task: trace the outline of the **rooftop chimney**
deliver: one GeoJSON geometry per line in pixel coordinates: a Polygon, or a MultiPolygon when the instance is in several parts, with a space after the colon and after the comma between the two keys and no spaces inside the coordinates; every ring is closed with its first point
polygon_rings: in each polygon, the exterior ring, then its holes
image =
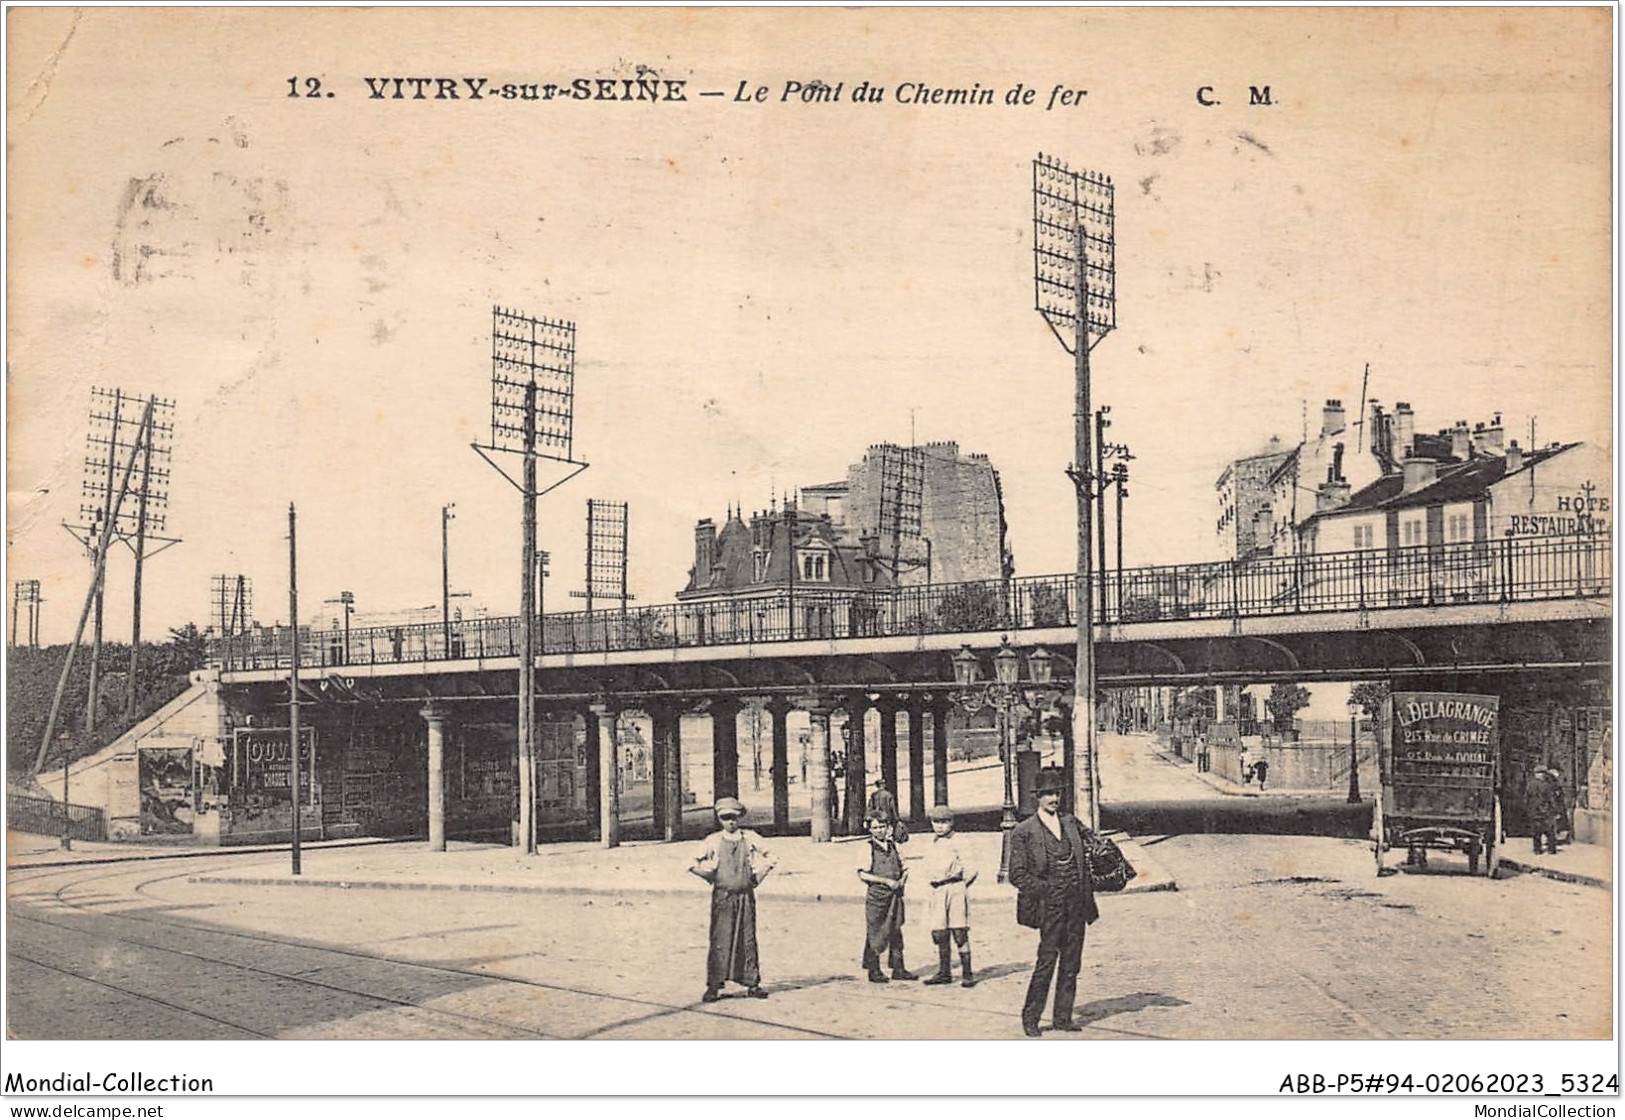
{"type": "Polygon", "coordinates": [[[1324,404],[1321,434],[1322,438],[1342,432],[1345,428],[1345,412],[1342,402],[1337,399],[1328,399],[1324,404]]]}
{"type": "Polygon", "coordinates": [[[1393,451],[1396,458],[1403,460],[1409,456],[1414,447],[1414,416],[1411,406],[1408,402],[1397,402],[1393,416],[1395,443],[1393,451]]]}
{"type": "Polygon", "coordinates": [[[1402,466],[1403,474],[1402,494],[1411,494],[1423,489],[1437,480],[1437,462],[1431,458],[1413,457],[1406,458],[1402,466]]]}
{"type": "Polygon", "coordinates": [[[1503,454],[1503,441],[1504,435],[1501,415],[1498,411],[1489,425],[1480,427],[1483,429],[1475,434],[1475,449],[1492,456],[1499,456],[1503,454]]]}
{"type": "Polygon", "coordinates": [[[1523,469],[1523,452],[1517,440],[1513,440],[1505,451],[1504,474],[1509,475],[1517,473],[1523,469]]]}
{"type": "Polygon", "coordinates": [[[716,555],[717,531],[713,521],[707,517],[697,523],[695,533],[695,582],[698,587],[709,586],[711,574],[715,565],[716,555]]]}
{"type": "Polygon", "coordinates": [[[1458,420],[1456,424],[1449,432],[1451,439],[1451,454],[1454,459],[1464,462],[1470,458],[1471,450],[1471,441],[1470,430],[1465,420],[1458,420]]]}
{"type": "Polygon", "coordinates": [[[1316,492],[1316,513],[1327,513],[1341,508],[1349,502],[1351,493],[1350,484],[1343,480],[1323,482],[1316,492]]]}

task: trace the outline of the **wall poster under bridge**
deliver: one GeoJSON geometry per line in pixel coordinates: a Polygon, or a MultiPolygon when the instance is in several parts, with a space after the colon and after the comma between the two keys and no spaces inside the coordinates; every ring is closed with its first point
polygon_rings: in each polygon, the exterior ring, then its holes
{"type": "MultiPolygon", "coordinates": [[[[221,838],[289,838],[292,831],[292,757],[290,728],[234,728],[227,760],[227,806],[222,815],[221,838]]],[[[301,813],[301,836],[319,836],[322,831],[322,787],[314,765],[317,758],[315,729],[307,726],[300,729],[299,782],[301,813]]]]}

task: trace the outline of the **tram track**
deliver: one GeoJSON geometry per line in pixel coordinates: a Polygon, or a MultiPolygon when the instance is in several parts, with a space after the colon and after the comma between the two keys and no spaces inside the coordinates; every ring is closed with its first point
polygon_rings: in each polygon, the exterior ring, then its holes
{"type": "MultiPolygon", "coordinates": [[[[178,948],[158,938],[135,936],[128,926],[241,946],[256,946],[310,955],[319,969],[323,959],[382,966],[417,977],[483,985],[497,984],[520,990],[627,1006],[626,1023],[676,1014],[695,1014],[745,1022],[807,1038],[834,1038],[840,1035],[781,1023],[770,1018],[737,1014],[717,1015],[708,1008],[611,993],[586,986],[543,981],[496,971],[406,960],[381,953],[262,932],[220,929],[143,914],[117,913],[103,905],[141,897],[161,906],[169,904],[154,892],[166,882],[195,876],[195,870],[148,876],[86,904],[73,898],[74,894],[132,878],[132,869],[100,866],[101,874],[75,877],[47,892],[18,892],[18,888],[60,876],[64,870],[11,876],[10,920],[191,961],[194,968],[228,968],[266,981],[373,1002],[375,1009],[405,1009],[457,1028],[459,1036],[489,1037],[492,1030],[513,1038],[564,1038],[513,1021],[425,1006],[418,1000],[387,995],[362,986],[318,979],[305,972],[291,972],[192,948],[178,948]],[[77,921],[55,921],[43,915],[49,906],[104,927],[88,931],[77,921]]],[[[13,935],[11,955],[14,959],[261,1037],[278,1036],[67,968],[16,949],[13,935]]],[[[624,1024],[620,1020],[582,1032],[579,1037],[597,1037],[624,1024]]]]}

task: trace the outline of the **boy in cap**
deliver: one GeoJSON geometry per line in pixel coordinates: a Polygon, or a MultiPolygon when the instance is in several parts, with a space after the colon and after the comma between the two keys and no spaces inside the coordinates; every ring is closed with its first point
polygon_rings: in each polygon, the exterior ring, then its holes
{"type": "Polygon", "coordinates": [[[926,854],[925,871],[932,888],[930,908],[931,935],[940,955],[938,972],[923,982],[928,985],[948,984],[952,982],[952,954],[950,938],[958,948],[962,972],[962,986],[968,988],[974,985],[969,938],[968,888],[976,880],[977,872],[969,867],[963,853],[963,847],[953,828],[953,812],[947,805],[936,805],[929,814],[934,836],[926,854]]]}
{"type": "Polygon", "coordinates": [[[886,952],[892,980],[915,980],[918,976],[905,968],[902,930],[905,917],[903,891],[908,877],[897,844],[893,838],[890,822],[878,815],[868,817],[870,835],[868,868],[858,868],[858,877],[867,884],[865,907],[866,937],[861,961],[871,983],[886,983],[889,979],[880,966],[880,952],[886,952]]]}
{"type": "Polygon", "coordinates": [[[706,988],[701,1000],[708,1002],[719,1000],[722,986],[729,979],[745,986],[750,998],[767,998],[768,993],[761,988],[756,926],[755,889],[776,864],[759,835],[739,825],[747,809],[734,797],[719,798],[714,811],[722,828],[706,838],[689,870],[712,885],[706,988]]]}

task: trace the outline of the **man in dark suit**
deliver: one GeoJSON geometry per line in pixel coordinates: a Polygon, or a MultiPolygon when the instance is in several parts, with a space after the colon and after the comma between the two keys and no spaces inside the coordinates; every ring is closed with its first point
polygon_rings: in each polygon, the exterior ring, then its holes
{"type": "Polygon", "coordinates": [[[1072,1018],[1086,925],[1098,918],[1080,822],[1073,816],[1060,812],[1061,795],[1065,787],[1064,771],[1048,767],[1038,774],[1036,789],[1038,811],[1011,832],[1008,880],[1018,890],[1017,924],[1040,930],[1037,958],[1022,1011],[1022,1026],[1027,1037],[1040,1036],[1039,1021],[1054,977],[1053,1028],[1067,1032],[1083,1029],[1072,1018]]]}

